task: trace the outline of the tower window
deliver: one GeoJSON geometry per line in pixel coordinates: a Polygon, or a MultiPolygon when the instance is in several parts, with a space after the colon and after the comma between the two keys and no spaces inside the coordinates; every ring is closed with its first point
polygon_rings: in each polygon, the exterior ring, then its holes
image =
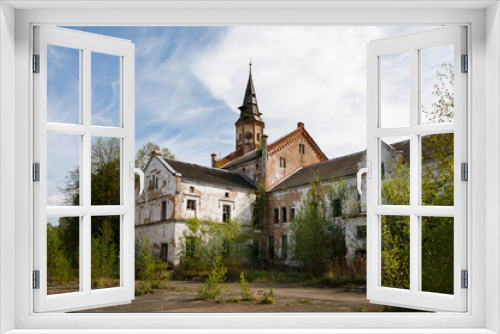
{"type": "Polygon", "coordinates": [[[305,145],[303,144],[299,144],[299,152],[300,154],[304,154],[305,152],[305,145]]]}
{"type": "Polygon", "coordinates": [[[229,193],[227,191],[225,194],[226,199],[227,198],[229,197],[229,193]]]}
{"type": "Polygon", "coordinates": [[[261,139],[260,133],[257,133],[257,141],[258,143],[261,139]]]}

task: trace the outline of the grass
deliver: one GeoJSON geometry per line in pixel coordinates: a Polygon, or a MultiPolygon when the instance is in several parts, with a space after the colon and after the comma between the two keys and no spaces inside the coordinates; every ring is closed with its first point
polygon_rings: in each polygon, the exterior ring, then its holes
{"type": "Polygon", "coordinates": [[[296,301],[301,304],[307,304],[312,303],[312,301],[307,299],[303,299],[296,301]]]}

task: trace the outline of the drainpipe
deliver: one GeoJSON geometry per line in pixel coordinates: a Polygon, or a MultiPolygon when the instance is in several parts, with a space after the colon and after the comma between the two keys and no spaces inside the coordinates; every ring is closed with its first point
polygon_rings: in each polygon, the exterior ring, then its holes
{"type": "Polygon", "coordinates": [[[265,134],[263,134],[262,137],[262,173],[261,175],[263,184],[265,189],[267,190],[267,181],[266,177],[267,177],[266,173],[267,165],[267,142],[268,136],[265,134]]]}

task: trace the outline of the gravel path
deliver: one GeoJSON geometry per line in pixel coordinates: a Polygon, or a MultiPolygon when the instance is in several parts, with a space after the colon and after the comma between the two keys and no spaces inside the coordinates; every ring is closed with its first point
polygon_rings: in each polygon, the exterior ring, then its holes
{"type": "Polygon", "coordinates": [[[369,303],[363,290],[358,288],[350,292],[345,292],[343,288],[326,288],[304,287],[293,283],[279,284],[248,283],[252,294],[259,300],[253,301],[241,301],[241,291],[231,282],[227,290],[219,299],[222,301],[208,300],[196,300],[198,286],[204,283],[200,282],[170,281],[166,289],[156,289],[154,294],[149,294],[138,296],[129,304],[89,310],[80,312],[104,312],[108,313],[121,312],[206,312],[210,313],[221,312],[357,312],[363,311],[378,312],[385,310],[383,306],[369,303]],[[272,286],[275,296],[273,305],[264,305],[259,302],[266,288],[268,292],[272,286]]]}

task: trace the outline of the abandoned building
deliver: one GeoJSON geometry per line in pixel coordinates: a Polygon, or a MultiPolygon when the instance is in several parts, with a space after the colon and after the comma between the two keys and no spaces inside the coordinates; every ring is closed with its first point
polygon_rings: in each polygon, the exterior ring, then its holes
{"type": "MultiPolygon", "coordinates": [[[[316,177],[325,188],[331,187],[333,180],[341,178],[347,185],[357,207],[353,210],[348,202],[340,203],[335,218],[340,219],[345,226],[345,247],[348,259],[353,259],[357,252],[363,252],[365,248],[366,230],[366,195],[359,195],[356,189],[356,175],[359,169],[366,166],[366,150],[329,160],[308,132],[303,122],[298,122],[296,129],[273,142],[268,143],[268,137],[264,132],[265,124],[258,106],[251,69],[239,117],[235,124],[235,151],[220,159],[212,152],[211,159],[211,168],[164,158],[158,152],[153,152],[144,171],[146,183],[144,195],[136,194],[136,237],[148,237],[159,254],[166,262],[178,263],[180,239],[186,229],[186,219],[193,217],[223,222],[233,218],[254,229],[255,234],[260,234],[259,242],[255,244],[261,257],[269,261],[290,264],[288,245],[290,236],[290,223],[310,189],[310,181],[316,177]],[[265,229],[252,225],[252,205],[258,183],[262,185],[267,193],[268,202],[265,229]],[[348,210],[353,212],[348,215],[341,213],[348,210]]],[[[403,144],[396,147],[383,143],[381,151],[386,165],[384,172],[390,177],[392,164],[397,162],[409,148],[403,144]]],[[[363,177],[363,188],[366,183],[363,177]]]]}

